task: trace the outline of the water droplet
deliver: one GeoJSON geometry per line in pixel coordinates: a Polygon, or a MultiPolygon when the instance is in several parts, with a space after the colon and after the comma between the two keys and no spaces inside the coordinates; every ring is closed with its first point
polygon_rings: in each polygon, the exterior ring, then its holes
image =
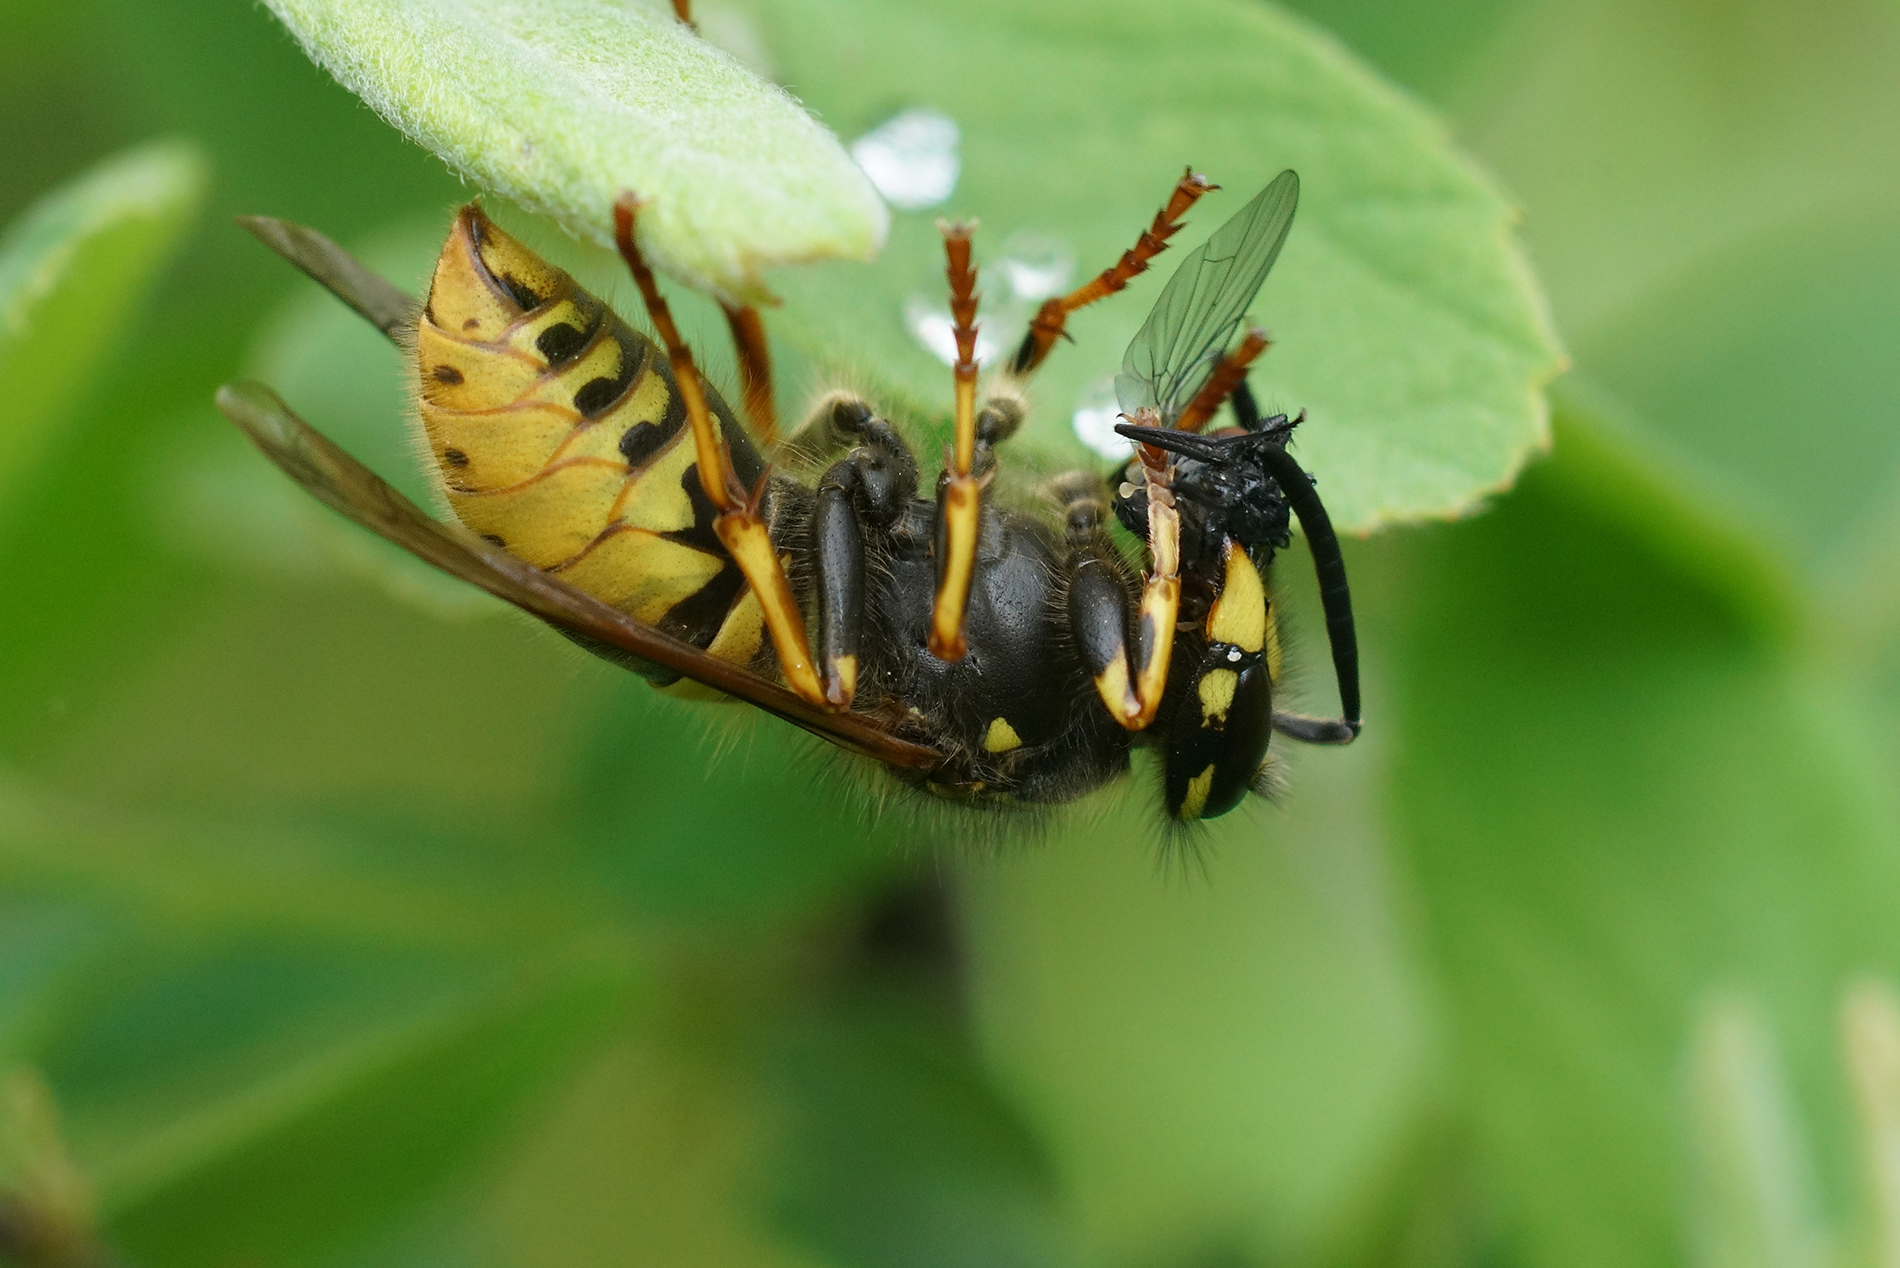
{"type": "MultiPolygon", "coordinates": [[[[947,307],[939,307],[920,296],[912,296],[905,304],[905,324],[915,338],[934,356],[946,365],[954,365],[957,359],[953,320],[947,307]]],[[[979,365],[991,364],[999,351],[998,341],[980,323],[974,351],[979,365]]]]}
{"type": "Polygon", "coordinates": [[[1066,291],[1076,263],[1073,251],[1061,240],[1046,235],[1024,232],[1011,236],[1004,244],[1002,257],[994,267],[1005,279],[1015,301],[1032,304],[1066,291]]]}
{"type": "Polygon", "coordinates": [[[1077,438],[1092,451],[1110,460],[1121,460],[1133,455],[1133,443],[1113,430],[1116,424],[1122,421],[1120,406],[1116,399],[1113,377],[1099,379],[1082,393],[1073,412],[1072,426],[1077,438]]]}
{"type": "Polygon", "coordinates": [[[914,211],[936,206],[950,198],[960,173],[959,128],[951,117],[930,108],[911,108],[895,116],[852,143],[850,154],[889,204],[901,211],[914,211]]]}

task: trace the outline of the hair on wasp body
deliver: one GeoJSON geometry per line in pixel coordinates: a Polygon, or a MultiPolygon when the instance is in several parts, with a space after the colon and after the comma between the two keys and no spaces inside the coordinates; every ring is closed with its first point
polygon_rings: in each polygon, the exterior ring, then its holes
{"type": "Polygon", "coordinates": [[[940,473],[927,473],[898,425],[860,395],[833,392],[781,440],[777,432],[763,323],[751,309],[726,309],[742,375],[742,417],[703,376],[639,247],[640,200],[628,194],[615,209],[615,238],[658,338],[651,338],[468,205],[456,215],[422,302],[412,302],[317,232],[259,217],[246,226],[393,338],[409,357],[421,435],[453,525],[428,517],[255,384],[223,389],[218,402],[284,470],[327,504],[448,572],[500,596],[662,688],[692,686],[747,701],[840,747],[873,759],[905,784],[953,802],[992,808],[1069,802],[1126,774],[1136,745],[1160,751],[1168,818],[1187,823],[1228,812],[1265,778],[1272,734],[1315,743],[1348,743],[1360,729],[1356,653],[1343,561],[1312,482],[1285,450],[1299,419],[1259,417],[1245,375],[1268,341],[1240,325],[1286,240],[1298,198],[1298,178],[1285,171],[1180,263],[1124,357],[1116,388],[1136,456],[1122,471],[1077,471],[1048,482],[1057,515],[1018,505],[995,478],[1027,413],[1025,386],[1062,336],[1068,314],[1128,287],[1213,185],[1190,170],[1128,253],[1079,289],[1043,305],[1015,353],[981,391],[974,339],[979,300],[969,225],[943,225],[955,342],[953,432],[940,473]],[[1297,519],[1314,554],[1344,716],[1314,720],[1273,708],[1282,665],[1268,572],[1297,519]],[[1199,430],[1230,400],[1239,425],[1208,437],[1199,430]],[[1141,558],[1129,559],[1110,532],[1117,521],[1142,541],[1141,558]]]}

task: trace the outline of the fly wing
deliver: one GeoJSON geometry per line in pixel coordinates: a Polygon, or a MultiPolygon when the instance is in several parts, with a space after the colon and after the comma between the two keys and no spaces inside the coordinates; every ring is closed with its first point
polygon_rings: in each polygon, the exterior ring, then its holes
{"type": "Polygon", "coordinates": [[[1132,416],[1140,408],[1154,409],[1166,425],[1173,424],[1227,348],[1280,253],[1295,213],[1299,190],[1298,175],[1290,169],[1284,171],[1180,264],[1126,352],[1116,388],[1120,409],[1132,416]]]}
{"type": "Polygon", "coordinates": [[[741,699],[838,745],[894,766],[929,770],[943,758],[933,749],[900,739],[864,717],[814,707],[786,689],[642,623],[475,536],[435,520],[328,439],[298,418],[270,388],[252,382],[220,388],[216,404],[277,466],[326,505],[449,574],[477,586],[560,629],[669,670],[741,699]]]}

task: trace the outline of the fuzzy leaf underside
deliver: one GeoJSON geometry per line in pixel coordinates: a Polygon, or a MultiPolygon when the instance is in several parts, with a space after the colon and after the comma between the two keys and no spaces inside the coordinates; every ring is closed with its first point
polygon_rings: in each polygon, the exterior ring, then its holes
{"type": "Polygon", "coordinates": [[[685,282],[738,302],[770,302],[760,269],[833,257],[868,258],[881,246],[889,220],[882,201],[833,136],[790,97],[662,13],[608,0],[267,0],[312,58],[395,126],[479,184],[552,217],[577,236],[611,246],[613,202],[629,190],[648,200],[640,218],[640,240],[656,265],[685,282]]]}

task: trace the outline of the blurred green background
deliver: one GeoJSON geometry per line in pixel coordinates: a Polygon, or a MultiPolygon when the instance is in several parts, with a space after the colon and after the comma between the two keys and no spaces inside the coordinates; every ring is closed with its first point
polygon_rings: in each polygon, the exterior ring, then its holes
{"type": "MultiPolygon", "coordinates": [[[[310,65],[264,10],[243,0],[0,0],[0,225],[124,147],[165,137],[173,200],[101,247],[91,292],[0,378],[0,1062],[36,1070],[59,1105],[61,1146],[29,1081],[0,1101],[0,1181],[103,1235],[135,1265],[635,1265],[1226,1268],[1278,1265],[1896,1265],[1900,1253],[1900,418],[1900,6],[1693,0],[1308,0],[1292,7],[1430,109],[1525,207],[1522,232],[1576,366],[1555,388],[1555,448],[1482,514],[1351,544],[1371,725],[1353,750],[1294,755],[1287,798],[1223,820],[1188,865],[1160,850],[1151,771],[1047,830],[981,850],[922,816],[870,813],[845,772],[772,723],[669,700],[386,554],[293,493],[210,407],[216,383],[258,373],[368,458],[402,467],[398,360],[228,222],[261,211],[315,224],[412,284],[465,188],[310,65]]],[[[1310,569],[1290,554],[1281,587],[1310,631],[1310,569]]],[[[785,58],[831,37],[825,26],[783,35],[785,58]]],[[[847,138],[877,120],[827,115],[847,138]]]]}

